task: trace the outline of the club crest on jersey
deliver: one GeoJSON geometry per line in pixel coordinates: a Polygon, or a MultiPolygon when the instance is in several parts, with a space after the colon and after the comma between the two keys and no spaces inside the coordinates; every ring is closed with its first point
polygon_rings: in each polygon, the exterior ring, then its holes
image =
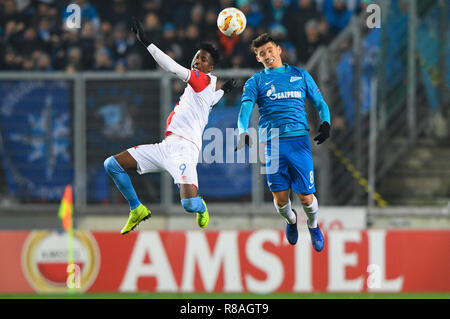
{"type": "Polygon", "coordinates": [[[269,99],[274,100],[278,99],[297,98],[301,98],[301,91],[292,91],[276,92],[275,86],[273,85],[272,84],[270,88],[267,92],[266,95],[269,99]]]}

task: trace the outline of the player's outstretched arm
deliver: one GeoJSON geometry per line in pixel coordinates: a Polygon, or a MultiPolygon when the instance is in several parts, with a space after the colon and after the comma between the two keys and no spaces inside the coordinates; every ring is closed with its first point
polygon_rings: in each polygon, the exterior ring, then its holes
{"type": "Polygon", "coordinates": [[[323,143],[325,140],[329,138],[331,125],[330,124],[330,114],[328,106],[326,103],[323,99],[324,98],[319,97],[314,101],[313,102],[317,110],[322,121],[321,125],[320,125],[318,130],[319,134],[314,139],[315,142],[316,140],[318,145],[323,143]]]}
{"type": "Polygon", "coordinates": [[[216,91],[215,92],[214,99],[212,105],[215,105],[223,96],[223,95],[228,93],[232,91],[236,86],[236,81],[232,78],[224,83],[221,88],[216,91]]]}
{"type": "Polygon", "coordinates": [[[226,94],[230,92],[236,87],[236,83],[235,79],[231,78],[233,79],[231,79],[227,81],[223,84],[221,89],[223,90],[225,94],[226,94]]]}
{"type": "Polygon", "coordinates": [[[135,17],[132,17],[132,30],[135,34],[137,39],[147,48],[150,44],[150,43],[147,38],[146,39],[145,33],[141,24],[135,17]]]}
{"type": "Polygon", "coordinates": [[[235,151],[236,151],[242,148],[246,145],[250,146],[251,147],[253,143],[247,131],[249,122],[254,105],[255,104],[251,101],[246,101],[242,102],[241,108],[238,117],[238,124],[239,136],[238,143],[235,149],[235,151]]]}
{"type": "Polygon", "coordinates": [[[317,85],[311,75],[307,72],[305,72],[305,76],[307,85],[306,95],[311,101],[317,110],[319,114],[321,120],[321,124],[318,130],[319,134],[314,139],[314,141],[317,141],[317,144],[322,144],[330,135],[331,120],[330,119],[330,112],[327,104],[324,100],[322,95],[317,85]]]}
{"type": "Polygon", "coordinates": [[[314,139],[314,141],[317,141],[317,144],[322,144],[330,135],[330,126],[331,128],[330,121],[330,114],[329,109],[325,101],[321,97],[314,100],[313,99],[313,104],[314,104],[317,110],[322,121],[322,122],[318,130],[319,134],[314,139]]]}
{"type": "Polygon", "coordinates": [[[317,141],[317,144],[322,144],[330,135],[330,125],[328,122],[324,121],[320,126],[318,130],[319,131],[319,135],[317,135],[314,139],[314,141],[317,141]]]}
{"type": "Polygon", "coordinates": [[[150,53],[161,68],[166,71],[172,73],[185,82],[189,81],[190,75],[190,70],[182,66],[173,60],[173,59],[163,52],[155,45],[148,40],[145,36],[145,34],[141,24],[134,16],[133,18],[133,25],[132,29],[135,34],[137,39],[145,46],[150,53]]]}

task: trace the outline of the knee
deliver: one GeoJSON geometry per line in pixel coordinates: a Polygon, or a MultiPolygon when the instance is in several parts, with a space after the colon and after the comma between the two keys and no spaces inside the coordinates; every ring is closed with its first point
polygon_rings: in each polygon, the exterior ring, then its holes
{"type": "Polygon", "coordinates": [[[279,207],[283,207],[289,203],[289,197],[287,200],[279,199],[275,198],[274,200],[275,204],[279,207]]]}
{"type": "Polygon", "coordinates": [[[311,206],[313,202],[314,197],[313,194],[310,194],[306,195],[300,195],[299,198],[303,206],[311,206]]]}
{"type": "Polygon", "coordinates": [[[111,156],[107,158],[104,162],[104,167],[106,171],[110,171],[113,166],[113,156],[111,156]]]}
{"type": "Polygon", "coordinates": [[[194,197],[190,198],[182,199],[181,202],[182,206],[185,210],[185,211],[193,213],[194,212],[201,212],[203,207],[203,202],[201,198],[199,197],[194,197]]]}
{"type": "Polygon", "coordinates": [[[114,156],[109,156],[104,162],[104,166],[105,170],[109,173],[112,173],[117,172],[122,170],[121,166],[120,165],[117,161],[114,156]]]}

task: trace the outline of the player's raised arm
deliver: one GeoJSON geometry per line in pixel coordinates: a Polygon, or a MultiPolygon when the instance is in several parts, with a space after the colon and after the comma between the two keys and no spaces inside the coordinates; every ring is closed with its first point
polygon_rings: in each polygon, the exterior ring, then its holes
{"type": "Polygon", "coordinates": [[[189,79],[191,75],[190,70],[182,66],[173,60],[173,59],[163,52],[155,45],[148,40],[145,36],[145,34],[141,24],[134,16],[133,19],[133,25],[132,29],[135,34],[137,39],[144,45],[153,57],[160,67],[166,71],[174,74],[180,79],[186,83],[189,79]]]}
{"type": "Polygon", "coordinates": [[[314,139],[314,141],[317,141],[317,145],[323,143],[330,135],[330,129],[331,125],[330,114],[329,109],[327,104],[324,100],[322,95],[317,85],[312,77],[309,73],[305,71],[305,77],[307,86],[306,95],[309,100],[313,103],[317,110],[319,114],[321,120],[321,124],[318,130],[319,134],[314,139]]]}

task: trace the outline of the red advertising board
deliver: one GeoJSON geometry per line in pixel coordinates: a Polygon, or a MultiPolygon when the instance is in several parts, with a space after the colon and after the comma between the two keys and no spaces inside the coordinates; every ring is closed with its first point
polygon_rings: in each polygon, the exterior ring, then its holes
{"type": "Polygon", "coordinates": [[[146,231],[133,232],[125,236],[111,232],[75,232],[74,249],[75,268],[67,271],[67,237],[65,233],[36,231],[32,232],[5,231],[0,233],[0,293],[27,292],[55,292],[67,290],[70,285],[81,291],[98,292],[120,291],[125,292],[145,291],[162,292],[363,292],[423,292],[450,291],[450,231],[406,230],[330,230],[325,235],[325,248],[319,254],[312,249],[308,233],[302,230],[296,247],[289,245],[280,230],[253,230],[249,231],[146,231]]]}

